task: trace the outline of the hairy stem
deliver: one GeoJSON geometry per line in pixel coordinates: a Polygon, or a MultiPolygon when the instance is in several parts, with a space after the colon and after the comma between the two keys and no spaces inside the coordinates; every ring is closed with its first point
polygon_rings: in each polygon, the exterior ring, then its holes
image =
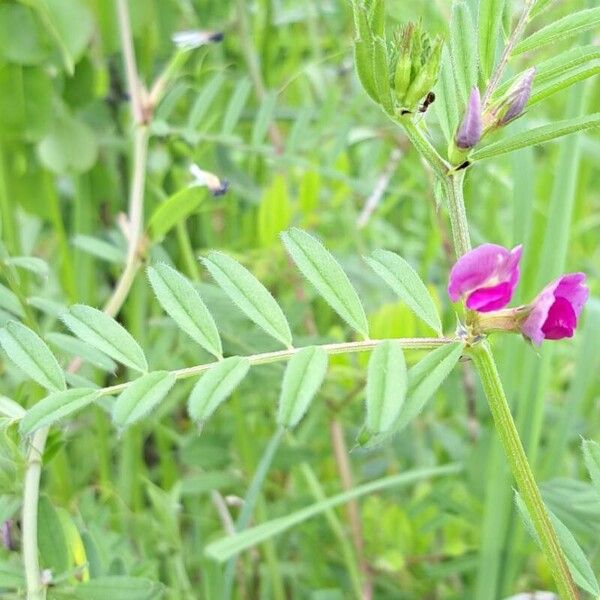
{"type": "Polygon", "coordinates": [[[448,206],[447,207],[451,224],[454,248],[457,258],[461,257],[471,249],[470,235],[463,197],[463,187],[465,170],[449,173],[444,181],[448,206]]]}
{"type": "Polygon", "coordinates": [[[569,570],[562,550],[529,464],[509,407],[492,353],[486,341],[475,346],[470,350],[470,354],[479,373],[492,415],[498,433],[507,459],[540,541],[541,547],[549,564],[561,598],[572,600],[577,600],[579,596],[569,570]]]}
{"type": "MultiPolygon", "coordinates": [[[[321,346],[329,355],[370,351],[385,340],[365,340],[340,343],[325,344],[321,346]]],[[[269,364],[288,360],[304,348],[296,347],[283,350],[256,354],[246,357],[251,365],[269,364]]],[[[404,349],[432,349],[455,342],[455,338],[440,337],[442,338],[401,338],[397,340],[404,349]]],[[[177,380],[184,379],[200,375],[219,363],[219,361],[210,362],[171,371],[177,380]]],[[[119,394],[132,383],[124,382],[98,390],[98,397],[119,394]]]]}
{"type": "Polygon", "coordinates": [[[408,138],[422,157],[429,165],[439,178],[444,181],[451,167],[441,156],[434,147],[415,122],[413,121],[414,117],[411,113],[398,117],[397,121],[403,128],[408,138]]]}
{"type": "MultiPolygon", "coordinates": [[[[129,229],[127,261],[120,279],[104,310],[112,317],[118,313],[128,294],[139,266],[139,247],[143,225],[144,185],[148,139],[148,130],[143,125],[144,119],[140,84],[136,66],[127,7],[125,0],[117,0],[117,10],[133,116],[137,125],[133,150],[133,173],[129,207],[129,229]]],[[[41,577],[38,553],[38,536],[37,519],[42,460],[49,429],[43,427],[33,435],[27,454],[23,494],[22,525],[22,549],[27,591],[27,600],[44,600],[46,593],[41,577]]],[[[76,358],[69,366],[69,372],[76,372],[82,363],[76,358]]]]}
{"type": "MultiPolygon", "coordinates": [[[[485,340],[472,348],[471,354],[481,380],[495,425],[514,478],[530,514],[543,551],[550,566],[561,597],[570,600],[577,600],[579,596],[570,574],[563,552],[543,501],[524,450],[508,404],[492,352],[485,340]]],[[[467,217],[464,205],[463,190],[464,171],[449,172],[444,181],[448,200],[448,206],[456,256],[460,257],[470,250],[471,246],[467,217]]],[[[467,320],[472,319],[473,315],[467,314],[467,320]]]]}

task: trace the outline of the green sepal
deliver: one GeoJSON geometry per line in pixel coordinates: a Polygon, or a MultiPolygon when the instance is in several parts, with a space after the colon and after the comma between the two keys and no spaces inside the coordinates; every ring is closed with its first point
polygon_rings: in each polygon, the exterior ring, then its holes
{"type": "Polygon", "coordinates": [[[407,92],[405,100],[406,107],[410,109],[433,88],[437,80],[441,61],[442,45],[442,39],[438,37],[426,62],[417,74],[415,78],[412,82],[407,92]]]}
{"type": "Polygon", "coordinates": [[[370,28],[374,36],[385,37],[385,0],[373,0],[369,12],[369,18],[370,28]]]}
{"type": "Polygon", "coordinates": [[[394,106],[391,94],[390,83],[388,57],[386,45],[384,38],[376,37],[373,44],[374,49],[373,62],[373,72],[376,91],[383,109],[389,114],[393,114],[394,110],[394,106]]]}

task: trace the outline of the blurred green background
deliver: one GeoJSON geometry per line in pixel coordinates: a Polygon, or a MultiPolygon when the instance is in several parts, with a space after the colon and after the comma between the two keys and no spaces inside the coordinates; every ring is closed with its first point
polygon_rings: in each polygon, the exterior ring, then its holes
{"type": "MultiPolygon", "coordinates": [[[[352,333],[291,265],[277,235],[292,224],[316,233],[344,266],[367,308],[373,338],[427,336],[432,334],[368,269],[361,257],[377,247],[397,251],[416,268],[438,300],[448,333],[457,323],[444,290],[452,257],[445,209],[437,204],[433,178],[396,125],[387,120],[361,89],[354,72],[352,8],[343,0],[200,0],[147,0],[130,3],[131,24],[141,79],[148,89],[176,52],[171,37],[176,31],[196,29],[224,32],[224,40],[193,50],[152,116],[145,193],[148,261],[170,261],[198,285],[219,325],[227,354],[251,354],[277,348],[274,342],[245,319],[212,282],[196,257],[221,248],[245,264],[274,294],[288,316],[298,344],[351,340],[352,333]],[[188,188],[192,162],[230,183],[226,194],[215,198],[203,187],[188,188]],[[185,194],[185,210],[168,220],[156,209],[178,192],[185,194]]],[[[455,372],[419,418],[393,442],[370,451],[353,447],[363,421],[366,355],[332,356],[327,381],[301,426],[279,446],[252,522],[265,522],[370,480],[423,467],[461,461],[463,473],[371,495],[305,522],[242,555],[235,577],[235,597],[327,600],[360,597],[360,580],[372,588],[373,598],[497,600],[522,590],[553,589],[551,576],[513,508],[512,485],[475,377],[467,363],[455,372]]],[[[126,212],[131,177],[132,123],[114,3],[108,0],[0,1],[0,212],[3,242],[11,256],[38,256],[50,264],[47,276],[22,273],[21,286],[43,330],[65,332],[56,316],[71,302],[103,306],[123,267],[126,245],[119,215],[126,212]]],[[[152,418],[121,437],[101,407],[87,410],[61,430],[53,430],[46,454],[42,508],[57,529],[40,532],[42,564],[72,583],[74,569],[87,560],[90,577],[127,574],[163,583],[165,598],[222,598],[222,567],[204,557],[203,546],[227,532],[222,502],[234,518],[275,427],[274,415],[283,366],[257,367],[200,434],[184,412],[191,381],[178,386],[152,418]]],[[[543,284],[563,271],[586,271],[593,297],[599,293],[600,139],[594,131],[477,164],[467,175],[466,199],[474,243],[526,244],[518,302],[530,300],[543,284]]],[[[534,351],[518,339],[494,339],[509,397],[546,499],[599,568],[600,503],[586,480],[579,438],[599,438],[600,304],[591,300],[575,339],[534,351]]],[[[145,349],[154,369],[174,369],[211,360],[162,313],[141,270],[119,318],[145,349]]],[[[13,520],[14,550],[0,549],[0,583],[18,571],[18,508],[24,463],[13,432],[5,429],[0,444],[0,505],[13,520]]],[[[600,109],[597,77],[551,97],[509,127],[515,131],[600,109]]],[[[410,19],[421,19],[429,32],[447,34],[450,2],[389,0],[386,11],[390,30],[410,19]]],[[[28,405],[38,398],[15,369],[2,362],[0,392],[28,405]]],[[[593,44],[593,35],[586,34],[510,62],[510,75],[577,44],[593,44]]],[[[551,3],[533,24],[535,28],[589,5],[581,0],[551,3]]],[[[78,375],[103,385],[129,378],[86,363],[78,375]]],[[[0,322],[20,315],[12,292],[4,284],[0,289],[0,322]]],[[[57,334],[47,338],[64,365],[79,351],[57,334]]],[[[433,136],[443,145],[433,105],[425,115],[433,136]]],[[[506,1],[505,27],[522,3],[506,1]]]]}

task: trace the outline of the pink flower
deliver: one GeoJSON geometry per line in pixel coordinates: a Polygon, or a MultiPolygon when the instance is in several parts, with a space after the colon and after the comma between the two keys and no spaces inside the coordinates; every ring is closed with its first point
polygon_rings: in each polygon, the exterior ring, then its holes
{"type": "Polygon", "coordinates": [[[504,308],[510,302],[514,290],[519,280],[519,263],[523,249],[520,245],[511,250],[495,244],[484,244],[467,253],[459,259],[451,270],[448,288],[449,297],[454,302],[465,296],[467,308],[481,312],[488,312],[504,308]]]}
{"type": "Polygon", "coordinates": [[[521,328],[522,333],[538,346],[545,339],[555,340],[572,337],[581,311],[588,297],[589,290],[585,284],[586,278],[585,273],[569,273],[561,276],[553,281],[544,288],[530,305],[531,310],[522,323],[521,328]]]}

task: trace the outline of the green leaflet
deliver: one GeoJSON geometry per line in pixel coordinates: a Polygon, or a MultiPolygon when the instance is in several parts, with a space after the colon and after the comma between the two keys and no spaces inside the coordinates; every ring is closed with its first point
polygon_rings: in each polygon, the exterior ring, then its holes
{"type": "Polygon", "coordinates": [[[364,430],[358,435],[358,444],[367,448],[379,445],[387,441],[404,428],[415,418],[419,415],[427,402],[433,395],[453,369],[463,353],[464,345],[458,342],[439,347],[431,352],[408,371],[408,389],[406,393],[406,398],[397,417],[392,425],[384,432],[373,435],[364,430]]]}
{"type": "Polygon", "coordinates": [[[173,373],[166,371],[155,371],[143,375],[129,384],[117,399],[113,407],[112,414],[113,422],[120,428],[128,427],[143,418],[149,413],[164,399],[175,383],[176,378],[173,373]]]}
{"type": "Polygon", "coordinates": [[[294,428],[302,418],[320,387],[326,374],[328,363],[328,355],[322,347],[305,347],[292,356],[286,368],[282,384],[277,417],[277,423],[288,428],[294,428]]]}
{"type": "Polygon", "coordinates": [[[544,143],[573,133],[590,129],[600,126],[600,113],[577,117],[570,119],[559,121],[524,132],[509,136],[495,143],[490,144],[474,151],[471,155],[472,160],[479,160],[513,151],[525,147],[544,143]]]}
{"type": "Polygon", "coordinates": [[[502,20],[505,4],[505,0],[480,0],[479,5],[478,23],[479,61],[484,81],[487,82],[491,74],[495,64],[497,46],[502,24],[502,20]]]}
{"type": "Polygon", "coordinates": [[[160,598],[160,593],[163,588],[162,584],[142,577],[133,577],[118,575],[116,576],[102,576],[77,585],[73,589],[73,595],[79,600],[152,600],[160,598]]]}
{"type": "Polygon", "coordinates": [[[366,316],[358,295],[340,265],[317,239],[304,231],[297,228],[292,228],[281,236],[286,249],[303,275],[309,280],[319,293],[344,320],[364,337],[368,337],[368,324],[366,316]]]}
{"type": "Polygon", "coordinates": [[[368,366],[366,396],[366,407],[367,411],[366,424],[368,430],[374,434],[385,433],[392,427],[402,408],[407,393],[407,369],[401,344],[396,340],[385,340],[372,351],[368,366]]]}
{"type": "Polygon", "coordinates": [[[66,334],[51,332],[45,337],[51,345],[74,357],[78,357],[105,371],[113,373],[116,371],[117,367],[116,363],[102,352],[77,338],[66,334]]]}
{"type": "Polygon", "coordinates": [[[278,304],[268,290],[244,267],[228,255],[218,252],[212,252],[203,261],[205,265],[217,283],[225,293],[238,307],[249,318],[271,336],[280,341],[288,348],[292,345],[292,334],[286,318],[278,304]]]}
{"type": "Polygon", "coordinates": [[[5,262],[10,265],[21,268],[41,277],[47,277],[49,273],[49,267],[46,261],[36,257],[26,256],[16,256],[12,257],[6,257],[5,262]]]}
{"type": "Polygon", "coordinates": [[[55,575],[60,575],[68,570],[70,566],[69,551],[65,534],[57,510],[46,495],[42,494],[39,499],[38,512],[38,544],[42,567],[51,569],[55,575]]]}
{"type": "Polygon", "coordinates": [[[434,107],[446,140],[448,143],[453,137],[459,121],[458,110],[457,95],[451,58],[447,45],[444,45],[442,52],[441,65],[436,92],[436,100],[434,107]]]}
{"type": "MultiPolygon", "coordinates": [[[[600,56],[600,47],[591,45],[573,48],[536,65],[536,71],[534,81],[534,89],[553,80],[554,79],[563,76],[568,72],[576,69],[589,62],[596,63],[600,56]]],[[[522,71],[498,87],[496,91],[493,95],[495,101],[505,94],[508,89],[523,75],[522,71]]]]}
{"type": "Polygon", "coordinates": [[[148,226],[153,240],[160,240],[178,223],[186,219],[188,216],[196,211],[206,196],[206,191],[203,187],[195,186],[191,186],[182,189],[170,196],[156,207],[149,220],[148,226]]]}
{"type": "Polygon", "coordinates": [[[464,1],[460,0],[454,2],[452,6],[451,37],[452,58],[457,84],[463,105],[467,103],[471,88],[477,84],[477,61],[476,34],[472,16],[468,5],[464,1]]]}
{"type": "Polygon", "coordinates": [[[370,266],[414,313],[441,336],[442,326],[437,310],[425,285],[410,264],[401,257],[393,252],[382,250],[376,250],[370,258],[364,258],[370,266]]]}
{"type": "Polygon", "coordinates": [[[541,85],[534,85],[533,92],[526,106],[531,106],[547,98],[553,94],[563,90],[577,83],[600,73],[600,60],[596,60],[589,64],[585,64],[576,68],[563,73],[551,81],[541,85]]]}
{"type": "Polygon", "coordinates": [[[0,344],[11,360],[15,364],[29,377],[45,388],[52,391],[64,390],[66,386],[64,373],[53,354],[41,338],[29,328],[16,321],[10,321],[0,331],[0,344]]]}
{"type": "Polygon", "coordinates": [[[208,419],[220,404],[227,399],[246,375],[250,367],[250,361],[244,357],[230,357],[217,363],[206,372],[197,382],[191,393],[188,404],[188,411],[192,419],[202,422],[208,419]]]}
{"type": "Polygon", "coordinates": [[[211,315],[197,291],[189,280],[173,268],[163,263],[159,263],[148,268],[147,272],[149,280],[159,302],[163,308],[179,327],[183,331],[209,352],[218,358],[222,357],[222,343],[216,325],[211,315]]]}
{"type": "Polygon", "coordinates": [[[20,422],[20,431],[22,435],[28,435],[41,428],[50,426],[61,420],[78,412],[98,399],[98,391],[88,388],[75,388],[64,391],[55,392],[47,396],[32,406],[26,413],[20,422]]]}
{"type": "Polygon", "coordinates": [[[68,311],[61,315],[63,322],[77,337],[98,349],[117,361],[125,365],[142,372],[147,371],[148,367],[146,359],[142,349],[136,341],[126,329],[112,318],[100,310],[81,304],[71,305],[68,311]]]}
{"type": "Polygon", "coordinates": [[[540,47],[578,34],[596,27],[600,24],[600,7],[595,7],[568,15],[546,26],[524,39],[515,46],[512,54],[516,55],[536,49],[540,47]]]}
{"type": "Polygon", "coordinates": [[[591,481],[597,492],[600,496],[600,444],[592,440],[583,440],[582,444],[582,448],[585,464],[589,474],[591,481]]]}
{"type": "Polygon", "coordinates": [[[26,414],[26,410],[19,404],[10,398],[2,395],[0,395],[0,416],[8,418],[12,420],[19,420],[26,414]]]}
{"type": "Polygon", "coordinates": [[[380,490],[409,485],[433,477],[452,475],[459,473],[462,468],[458,465],[450,465],[426,469],[419,469],[380,479],[355,487],[348,491],[322,500],[314,504],[282,517],[276,518],[236,534],[222,538],[208,544],[205,548],[205,553],[210,557],[219,562],[223,562],[245,550],[252,547],[336,506],[343,504],[354,498],[360,497],[380,490]]]}
{"type": "Polygon", "coordinates": [[[83,251],[101,260],[117,264],[123,264],[125,260],[125,254],[123,250],[115,245],[99,238],[83,234],[76,234],[71,240],[72,244],[83,251]]]}
{"type": "MultiPolygon", "coordinates": [[[[548,510],[549,516],[565,556],[567,565],[575,583],[580,587],[590,593],[596,598],[600,595],[600,585],[597,580],[592,568],[588,560],[571,532],[557,516],[548,510]]],[[[515,492],[516,505],[524,521],[527,530],[539,546],[539,538],[536,531],[526,506],[520,494],[515,492]]]]}

